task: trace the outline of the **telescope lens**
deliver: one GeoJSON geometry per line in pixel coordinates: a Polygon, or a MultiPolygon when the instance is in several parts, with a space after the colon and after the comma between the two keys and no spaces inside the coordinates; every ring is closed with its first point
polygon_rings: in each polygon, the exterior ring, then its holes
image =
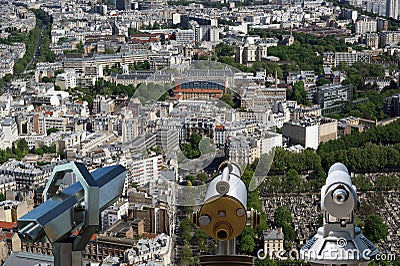
{"type": "Polygon", "coordinates": [[[333,193],[333,199],[336,204],[343,204],[346,200],[347,202],[348,196],[348,192],[346,190],[342,189],[336,189],[333,193]]]}
{"type": "Polygon", "coordinates": [[[42,226],[41,226],[38,224],[30,223],[30,224],[20,231],[20,234],[26,239],[32,242],[36,241],[42,237],[44,236],[44,232],[42,226]]]}
{"type": "Polygon", "coordinates": [[[226,239],[228,237],[228,233],[224,230],[219,230],[217,233],[217,238],[221,240],[226,239]]]}

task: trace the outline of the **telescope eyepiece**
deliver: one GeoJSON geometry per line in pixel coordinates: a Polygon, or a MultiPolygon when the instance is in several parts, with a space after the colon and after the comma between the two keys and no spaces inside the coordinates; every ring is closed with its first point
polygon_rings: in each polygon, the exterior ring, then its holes
{"type": "Polygon", "coordinates": [[[343,204],[347,201],[349,197],[349,192],[342,188],[338,188],[332,193],[332,197],[334,202],[339,205],[343,204]]]}
{"type": "Polygon", "coordinates": [[[219,240],[220,241],[225,241],[232,238],[233,229],[231,224],[227,223],[229,222],[218,222],[214,227],[214,231],[215,239],[219,240]]]}
{"type": "Polygon", "coordinates": [[[216,233],[218,239],[223,240],[224,240],[228,238],[228,233],[224,230],[222,229],[218,231],[217,234],[216,233]]]}

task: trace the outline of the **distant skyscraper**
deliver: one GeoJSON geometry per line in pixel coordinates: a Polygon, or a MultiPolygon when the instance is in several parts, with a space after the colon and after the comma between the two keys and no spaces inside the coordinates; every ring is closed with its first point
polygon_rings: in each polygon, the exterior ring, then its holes
{"type": "Polygon", "coordinates": [[[399,1],[400,0],[387,0],[386,3],[386,15],[389,19],[390,18],[398,19],[399,1]]]}
{"type": "Polygon", "coordinates": [[[128,12],[131,8],[131,1],[127,0],[116,0],[116,9],[119,10],[128,10],[128,12]]]}

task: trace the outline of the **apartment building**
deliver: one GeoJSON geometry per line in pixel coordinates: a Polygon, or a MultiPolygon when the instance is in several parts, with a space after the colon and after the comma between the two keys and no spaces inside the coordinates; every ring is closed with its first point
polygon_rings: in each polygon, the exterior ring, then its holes
{"type": "Polygon", "coordinates": [[[363,52],[353,51],[351,52],[327,52],[323,54],[323,66],[326,67],[336,67],[340,65],[341,63],[345,63],[350,66],[355,63],[358,62],[370,63],[371,57],[371,55],[367,52],[363,52]]]}

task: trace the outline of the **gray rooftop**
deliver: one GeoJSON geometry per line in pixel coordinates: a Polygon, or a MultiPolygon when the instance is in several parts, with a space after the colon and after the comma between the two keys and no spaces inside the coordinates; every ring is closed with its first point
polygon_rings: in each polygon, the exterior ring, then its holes
{"type": "Polygon", "coordinates": [[[4,266],[18,266],[22,265],[26,266],[43,265],[54,265],[53,258],[53,256],[49,256],[37,254],[22,252],[18,252],[16,253],[12,253],[3,265],[4,266]]]}
{"type": "Polygon", "coordinates": [[[272,231],[263,231],[264,240],[284,240],[284,236],[283,232],[278,232],[278,230],[274,229],[270,230],[272,231]]]}

